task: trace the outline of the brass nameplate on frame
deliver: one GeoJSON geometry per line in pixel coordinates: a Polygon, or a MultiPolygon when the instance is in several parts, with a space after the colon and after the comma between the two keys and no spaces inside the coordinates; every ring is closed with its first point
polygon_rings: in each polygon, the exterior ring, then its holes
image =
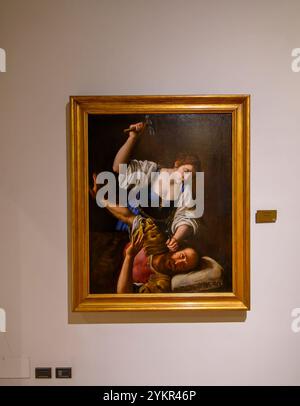
{"type": "Polygon", "coordinates": [[[256,223],[275,223],[277,219],[277,210],[258,210],[256,213],[256,223]]]}

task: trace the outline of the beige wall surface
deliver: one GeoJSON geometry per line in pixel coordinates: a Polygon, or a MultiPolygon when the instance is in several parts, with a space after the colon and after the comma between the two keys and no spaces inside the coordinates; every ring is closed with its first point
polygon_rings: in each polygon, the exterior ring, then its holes
{"type": "MultiPolygon", "coordinates": [[[[296,0],[279,1],[203,0],[0,0],[0,47],[5,49],[7,58],[6,73],[0,73],[0,243],[0,305],[7,313],[7,334],[0,333],[0,355],[31,358],[31,379],[0,380],[0,384],[38,385],[33,376],[33,367],[72,365],[74,378],[63,384],[139,385],[300,384],[300,335],[291,331],[292,309],[300,306],[300,213],[299,209],[300,139],[300,74],[291,71],[292,49],[300,46],[300,2],[296,0]],[[252,309],[245,318],[213,316],[210,323],[208,317],[195,314],[182,317],[172,314],[167,324],[167,315],[155,316],[113,315],[68,317],[67,195],[67,104],[70,95],[153,94],[210,94],[215,93],[251,93],[251,265],[252,309]],[[263,225],[253,223],[256,209],[278,209],[278,223],[263,225]]],[[[61,384],[60,380],[52,379],[41,384],[61,384]]]]}

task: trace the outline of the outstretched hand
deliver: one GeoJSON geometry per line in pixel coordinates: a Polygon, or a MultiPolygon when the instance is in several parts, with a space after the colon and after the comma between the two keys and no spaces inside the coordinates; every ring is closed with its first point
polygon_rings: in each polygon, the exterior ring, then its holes
{"type": "Polygon", "coordinates": [[[138,253],[143,247],[143,241],[144,237],[143,234],[139,234],[135,239],[132,238],[130,243],[127,249],[126,250],[126,255],[131,257],[135,257],[138,253]]]}
{"type": "Polygon", "coordinates": [[[144,122],[138,122],[140,123],[131,124],[129,128],[130,130],[129,135],[140,135],[144,132],[145,126],[146,126],[144,122]]]}

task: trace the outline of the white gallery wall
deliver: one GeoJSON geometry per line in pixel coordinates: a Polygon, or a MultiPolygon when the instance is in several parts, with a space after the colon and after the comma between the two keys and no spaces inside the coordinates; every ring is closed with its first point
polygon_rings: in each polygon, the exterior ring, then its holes
{"type": "Polygon", "coordinates": [[[292,49],[300,47],[300,1],[183,0],[0,0],[0,47],[6,51],[6,72],[0,73],[0,305],[7,312],[7,333],[0,333],[0,357],[30,357],[31,379],[0,379],[0,384],[40,385],[33,373],[35,366],[73,366],[72,380],[42,380],[42,384],[131,385],[300,384],[300,334],[291,330],[291,311],[300,306],[300,157],[300,73],[291,71],[292,49]],[[212,320],[201,314],[171,315],[167,324],[168,315],[68,315],[67,192],[67,141],[68,121],[67,106],[70,95],[155,94],[228,94],[251,93],[251,291],[252,309],[246,317],[213,315],[212,320]],[[256,209],[278,209],[277,224],[254,224],[256,209]]]}

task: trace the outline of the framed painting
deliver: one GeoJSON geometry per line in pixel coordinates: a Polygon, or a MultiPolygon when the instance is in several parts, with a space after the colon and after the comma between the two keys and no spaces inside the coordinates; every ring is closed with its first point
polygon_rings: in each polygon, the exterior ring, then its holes
{"type": "Polygon", "coordinates": [[[250,310],[249,255],[249,166],[250,144],[249,135],[250,97],[245,95],[187,96],[71,96],[70,101],[71,118],[70,151],[71,199],[71,225],[72,311],[95,311],[216,310],[250,310]]]}

